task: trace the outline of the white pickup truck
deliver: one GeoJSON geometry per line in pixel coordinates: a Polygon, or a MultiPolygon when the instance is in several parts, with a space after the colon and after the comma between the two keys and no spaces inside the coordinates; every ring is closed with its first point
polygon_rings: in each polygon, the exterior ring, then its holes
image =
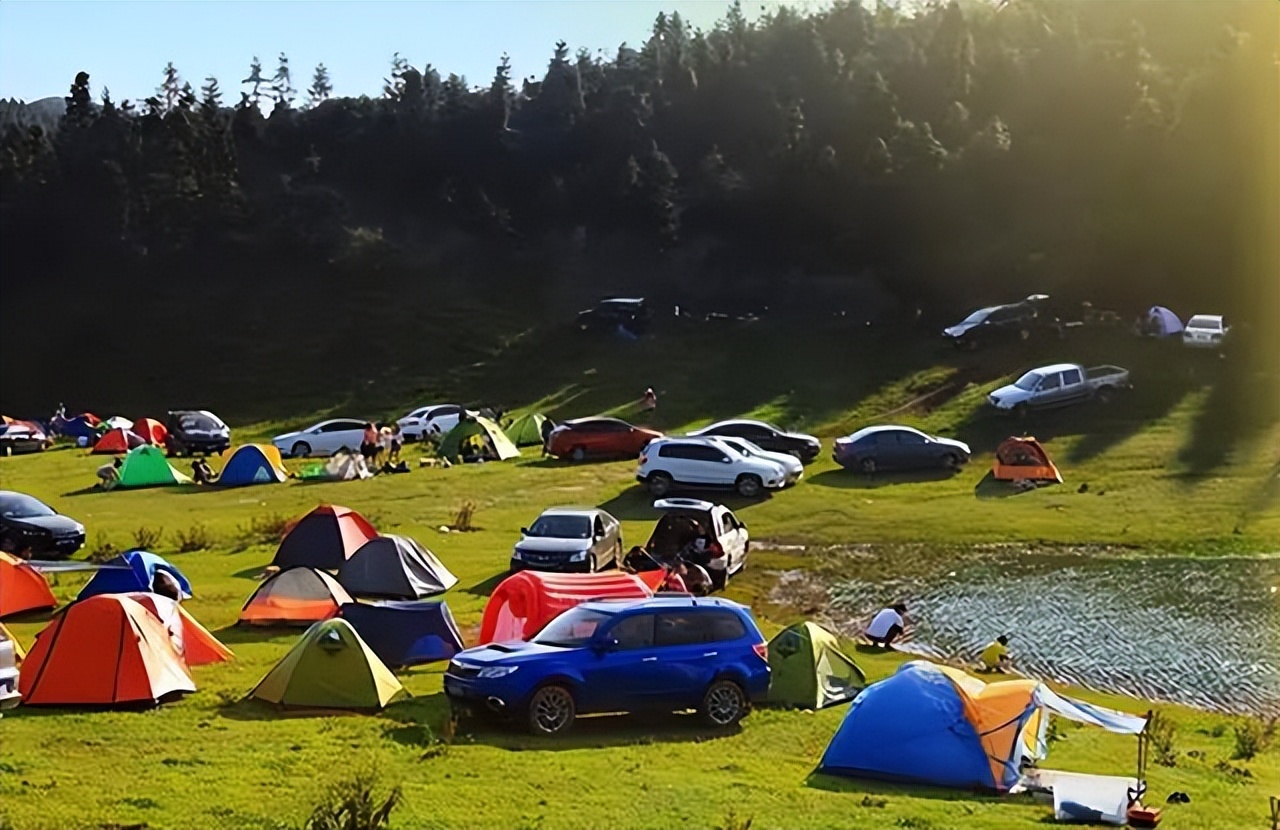
{"type": "Polygon", "coordinates": [[[1078,364],[1064,364],[1039,367],[1026,373],[1013,383],[1000,388],[990,394],[989,401],[996,409],[1021,413],[1027,410],[1070,405],[1094,398],[1105,401],[1116,391],[1130,387],[1129,371],[1118,366],[1108,365],[1086,368],[1078,364]]]}

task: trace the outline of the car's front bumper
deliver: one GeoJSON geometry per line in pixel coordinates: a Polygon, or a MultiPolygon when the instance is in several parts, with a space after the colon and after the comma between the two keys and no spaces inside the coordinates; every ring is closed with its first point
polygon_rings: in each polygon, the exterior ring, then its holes
{"type": "Polygon", "coordinates": [[[510,558],[509,569],[513,572],[524,570],[544,572],[573,573],[583,573],[590,572],[590,561],[571,562],[566,560],[548,561],[510,558]]]}

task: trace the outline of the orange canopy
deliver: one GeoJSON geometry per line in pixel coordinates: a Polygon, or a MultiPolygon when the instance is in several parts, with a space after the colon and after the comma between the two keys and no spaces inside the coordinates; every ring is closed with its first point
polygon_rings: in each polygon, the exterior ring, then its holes
{"type": "Polygon", "coordinates": [[[146,608],[124,595],[96,595],[68,606],[39,633],[22,666],[19,678],[19,690],[26,705],[92,705],[146,702],[154,704],[172,693],[195,691],[195,685],[181,657],[175,652],[166,629],[146,608]]]}
{"type": "Polygon", "coordinates": [[[246,602],[239,617],[239,623],[258,625],[306,625],[336,616],[341,605],[354,601],[336,580],[327,573],[308,567],[296,567],[279,572],[262,583],[246,602]]]}
{"type": "Polygon", "coordinates": [[[1010,437],[1001,443],[996,452],[993,464],[993,475],[997,480],[1023,481],[1046,481],[1063,482],[1060,473],[1041,444],[1033,437],[1010,437]]]}
{"type": "Polygon", "coordinates": [[[653,592],[638,575],[618,572],[571,574],[557,574],[532,571],[520,571],[501,582],[494,590],[483,612],[479,643],[529,639],[562,612],[588,600],[602,598],[645,598],[653,596],[653,592]]]}
{"type": "Polygon", "coordinates": [[[57,602],[42,574],[35,570],[28,562],[0,551],[0,618],[28,611],[55,608],[57,602]]]}
{"type": "Polygon", "coordinates": [[[134,423],[132,430],[139,436],[152,445],[164,447],[168,436],[167,429],[163,423],[151,418],[143,418],[134,423]]]}
{"type": "Polygon", "coordinates": [[[179,602],[153,593],[133,592],[124,595],[137,602],[149,611],[169,631],[171,643],[189,667],[227,661],[233,658],[234,654],[188,613],[179,602]]]}

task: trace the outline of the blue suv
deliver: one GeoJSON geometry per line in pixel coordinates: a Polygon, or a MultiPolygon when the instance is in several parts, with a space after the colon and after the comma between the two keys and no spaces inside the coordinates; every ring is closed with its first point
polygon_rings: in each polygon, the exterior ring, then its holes
{"type": "Polygon", "coordinates": [[[611,600],[586,602],[559,615],[529,642],[496,643],[461,651],[450,663],[444,678],[444,691],[456,709],[489,711],[524,719],[531,733],[555,736],[569,730],[578,714],[646,710],[674,711],[695,708],[706,723],[716,728],[731,728],[749,713],[752,703],[766,698],[770,679],[766,642],[746,607],[726,600],[680,596],[633,600],[611,600]]]}

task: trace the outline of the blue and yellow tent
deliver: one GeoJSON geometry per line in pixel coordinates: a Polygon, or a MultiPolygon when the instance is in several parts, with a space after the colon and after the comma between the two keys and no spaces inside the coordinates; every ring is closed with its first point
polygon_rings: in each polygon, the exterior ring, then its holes
{"type": "Polygon", "coordinates": [[[214,484],[225,486],[240,486],[256,484],[281,483],[287,480],[287,472],[284,467],[279,449],[273,446],[257,444],[245,444],[228,453],[224,453],[224,465],[214,484]]]}
{"type": "Polygon", "coordinates": [[[968,789],[1006,792],[1019,781],[1022,758],[1041,759],[1046,751],[1045,731],[1050,713],[1124,734],[1142,734],[1146,719],[1062,697],[1036,680],[1016,680],[987,684],[956,669],[916,660],[902,665],[895,674],[864,689],[853,703],[823,756],[818,770],[831,774],[968,789]]]}

